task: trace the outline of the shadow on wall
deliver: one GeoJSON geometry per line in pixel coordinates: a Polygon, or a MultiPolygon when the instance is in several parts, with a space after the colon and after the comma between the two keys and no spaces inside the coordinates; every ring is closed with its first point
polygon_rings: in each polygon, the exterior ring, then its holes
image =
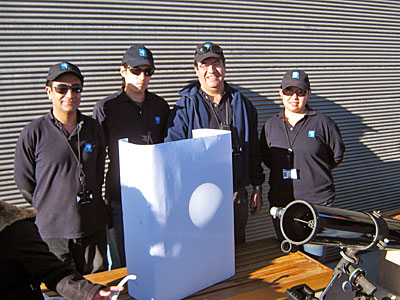
{"type": "MultiPolygon", "coordinates": [[[[363,118],[344,107],[326,98],[322,97],[317,94],[312,94],[310,99],[309,104],[313,109],[324,113],[337,123],[339,127],[346,146],[345,156],[343,161],[333,172],[336,190],[336,197],[335,206],[358,211],[371,211],[376,210],[385,211],[398,208],[400,201],[400,187],[398,180],[400,161],[384,161],[375,153],[362,140],[365,135],[380,137],[379,129],[374,129],[363,122],[363,118]]],[[[280,105],[263,97],[258,94],[239,86],[234,87],[238,89],[250,99],[257,108],[259,115],[259,130],[261,130],[265,120],[282,109],[280,105]]],[[[390,145],[383,143],[382,150],[392,154],[399,153],[400,149],[400,143],[395,143],[395,149],[389,149],[390,145]]],[[[266,188],[263,195],[265,205],[267,202],[268,185],[264,184],[266,188]]],[[[268,177],[269,171],[265,166],[266,182],[268,182],[268,177]]]]}
{"type": "MultiPolygon", "coordinates": [[[[324,113],[337,123],[341,131],[346,147],[344,160],[333,172],[336,190],[336,197],[335,206],[358,211],[371,211],[375,210],[386,211],[399,207],[400,187],[398,180],[400,161],[384,161],[373,152],[362,140],[365,135],[379,136],[379,132],[363,122],[363,118],[344,107],[332,101],[313,93],[308,103],[313,109],[324,113]]],[[[262,237],[275,236],[269,213],[268,192],[268,179],[269,171],[264,165],[264,172],[266,176],[263,193],[264,206],[262,212],[255,217],[249,216],[247,227],[246,241],[256,240],[262,237]]],[[[279,103],[239,85],[231,85],[252,101],[258,110],[259,122],[259,133],[266,119],[283,109],[279,103]]],[[[400,148],[398,142],[395,147],[400,148]]]]}
{"type": "MultiPolygon", "coordinates": [[[[398,180],[400,161],[384,161],[365,144],[361,139],[366,135],[380,137],[380,132],[364,123],[362,117],[335,103],[325,98],[313,95],[309,102],[311,107],[316,110],[323,112],[335,121],[338,125],[341,131],[346,146],[346,150],[343,162],[333,171],[336,189],[336,199],[335,206],[358,211],[369,211],[378,210],[385,211],[398,208],[400,196],[400,187],[398,180]]],[[[391,150],[392,154],[398,152],[400,149],[391,150]]],[[[381,147],[386,147],[385,142],[381,147]]]]}

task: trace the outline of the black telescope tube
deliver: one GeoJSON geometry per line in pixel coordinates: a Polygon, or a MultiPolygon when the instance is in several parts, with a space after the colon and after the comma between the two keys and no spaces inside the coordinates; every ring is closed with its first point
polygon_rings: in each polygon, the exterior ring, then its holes
{"type": "Polygon", "coordinates": [[[283,209],[277,209],[279,212],[281,230],[283,235],[288,242],[295,245],[302,245],[307,243],[359,249],[360,250],[365,250],[377,245],[382,249],[400,249],[400,222],[395,220],[385,219],[377,215],[318,205],[314,205],[302,200],[297,200],[290,203],[283,209]]]}

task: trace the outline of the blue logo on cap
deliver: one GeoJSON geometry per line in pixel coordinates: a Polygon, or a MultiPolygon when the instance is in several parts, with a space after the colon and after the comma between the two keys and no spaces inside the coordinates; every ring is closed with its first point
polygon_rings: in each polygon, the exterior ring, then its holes
{"type": "Polygon", "coordinates": [[[211,44],[209,43],[207,43],[203,45],[206,47],[209,48],[211,47],[211,44]]]}
{"type": "Polygon", "coordinates": [[[300,75],[301,74],[297,71],[294,71],[292,74],[292,78],[295,79],[299,79],[300,75]]]}
{"type": "Polygon", "coordinates": [[[61,69],[65,70],[69,70],[70,69],[70,65],[67,63],[61,63],[61,69]]]}
{"type": "Polygon", "coordinates": [[[308,133],[308,137],[313,138],[315,138],[315,130],[309,130],[308,133]]]}
{"type": "Polygon", "coordinates": [[[84,146],[85,152],[90,153],[93,151],[93,148],[91,144],[89,143],[85,143],[85,148],[84,146]]]}
{"type": "Polygon", "coordinates": [[[159,116],[155,116],[155,124],[160,124],[160,117],[159,116]]]}
{"type": "Polygon", "coordinates": [[[147,53],[145,49],[139,49],[139,55],[143,57],[146,57],[147,55],[147,53]]]}

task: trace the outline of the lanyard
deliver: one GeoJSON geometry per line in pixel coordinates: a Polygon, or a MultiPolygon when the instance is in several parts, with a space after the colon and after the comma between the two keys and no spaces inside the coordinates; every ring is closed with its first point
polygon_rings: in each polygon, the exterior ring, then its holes
{"type": "Polygon", "coordinates": [[[287,157],[289,164],[290,168],[293,168],[293,150],[294,144],[298,135],[302,128],[305,124],[308,119],[304,117],[300,127],[298,131],[296,132],[292,142],[290,142],[289,134],[288,130],[287,126],[288,127],[286,120],[284,118],[284,126],[287,139],[289,147],[287,150],[288,150],[287,157]]]}
{"type": "Polygon", "coordinates": [[[224,101],[223,105],[225,105],[225,123],[221,122],[221,121],[218,117],[217,112],[216,114],[214,103],[210,100],[208,95],[200,88],[199,90],[199,94],[200,94],[202,100],[210,114],[214,117],[218,125],[218,129],[221,129],[230,130],[231,121],[229,121],[233,118],[230,118],[229,111],[231,104],[231,94],[230,92],[225,90],[222,96],[221,101],[224,101]]]}
{"type": "MultiPolygon", "coordinates": [[[[225,100],[225,114],[226,112],[225,119],[225,123],[224,125],[230,125],[229,119],[228,110],[229,101],[225,100]]],[[[211,102],[211,110],[215,118],[220,126],[220,128],[222,124],[223,125],[223,124],[219,119],[215,111],[214,105],[211,102]]]]}
{"type": "Polygon", "coordinates": [[[86,176],[83,170],[83,165],[81,162],[80,140],[80,132],[84,121],[80,121],[77,125],[77,130],[78,150],[78,155],[76,155],[76,154],[68,140],[68,139],[64,133],[63,133],[61,128],[59,128],[61,133],[65,140],[69,148],[76,160],[78,164],[79,172],[79,177],[80,183],[84,192],[85,192],[86,182],[85,177],[86,179],[86,176]]]}

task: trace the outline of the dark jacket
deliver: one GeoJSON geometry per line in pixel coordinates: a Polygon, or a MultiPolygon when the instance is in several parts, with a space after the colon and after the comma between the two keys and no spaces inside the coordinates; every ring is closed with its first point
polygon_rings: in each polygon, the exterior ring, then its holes
{"type": "Polygon", "coordinates": [[[118,140],[128,138],[129,142],[137,144],[147,144],[147,140],[153,144],[162,143],[165,136],[166,126],[170,110],[166,101],[157,95],[146,90],[146,96],[141,108],[132,101],[122,89],[120,91],[97,102],[93,110],[93,116],[101,125],[104,131],[108,155],[110,160],[106,177],[106,188],[105,186],[106,198],[110,201],[120,202],[121,198],[119,172],[119,163],[118,140]]]}
{"type": "Polygon", "coordinates": [[[33,221],[37,212],[21,208],[15,207],[0,200],[0,299],[15,300],[28,300],[44,299],[40,289],[40,285],[43,281],[48,288],[56,291],[65,298],[78,300],[93,299],[96,292],[104,286],[92,284],[71,268],[67,266],[52,253],[49,250],[46,243],[41,238],[37,228],[33,221]]]}
{"type": "Polygon", "coordinates": [[[105,225],[107,221],[107,210],[101,194],[101,188],[104,178],[105,140],[101,126],[93,119],[78,112],[78,123],[82,125],[80,131],[78,128],[67,138],[60,130],[55,123],[53,114],[49,112],[48,114],[29,123],[22,131],[17,144],[14,165],[14,177],[17,185],[26,200],[31,203],[38,211],[36,222],[43,238],[64,238],[68,239],[85,237],[105,229],[105,225]],[[77,201],[77,195],[83,190],[79,180],[78,155],[78,139],[80,143],[81,162],[86,178],[86,187],[93,195],[93,200],[86,204],[82,204],[77,201]]]}
{"type": "MultiPolygon", "coordinates": [[[[232,139],[236,139],[242,149],[239,155],[232,155],[233,171],[233,185],[246,186],[251,183],[253,185],[261,185],[264,181],[263,169],[261,165],[261,156],[258,135],[258,118],[256,109],[250,101],[237,90],[225,83],[225,88],[229,88],[232,95],[232,139]]],[[[176,104],[170,117],[167,132],[166,142],[192,138],[192,129],[208,128],[209,120],[209,115],[199,92],[200,83],[197,81],[190,84],[180,91],[181,97],[176,104]]]]}
{"type": "Polygon", "coordinates": [[[335,197],[334,181],[332,171],[343,158],[345,146],[338,127],[331,119],[322,113],[314,110],[307,106],[308,110],[304,118],[296,124],[292,131],[286,121],[283,110],[266,121],[261,134],[261,149],[264,163],[270,170],[269,182],[270,188],[268,196],[271,206],[285,206],[294,200],[304,200],[314,204],[323,205],[332,204],[335,197]],[[283,172],[284,170],[297,169],[299,174],[299,179],[283,179],[283,172]],[[288,152],[289,147],[293,150],[288,152]]]}

